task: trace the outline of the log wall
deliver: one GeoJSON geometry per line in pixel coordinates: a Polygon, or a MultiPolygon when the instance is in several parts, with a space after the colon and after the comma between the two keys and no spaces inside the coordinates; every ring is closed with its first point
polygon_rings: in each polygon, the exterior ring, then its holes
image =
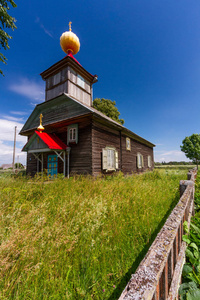
{"type": "Polygon", "coordinates": [[[115,148],[118,152],[118,159],[119,169],[125,174],[130,174],[134,172],[142,172],[148,170],[153,170],[154,165],[153,148],[149,147],[148,146],[137,141],[127,135],[123,135],[119,130],[111,128],[97,122],[98,121],[93,121],[92,126],[92,171],[95,176],[102,173],[102,149],[109,146],[115,148]],[[144,161],[144,167],[140,169],[137,168],[137,154],[138,152],[143,155],[144,161]],[[126,137],[129,137],[131,142],[131,150],[126,150],[126,137]],[[148,156],[151,156],[152,163],[152,167],[148,169],[148,156]]]}
{"type": "Polygon", "coordinates": [[[91,124],[89,119],[83,122],[79,123],[78,128],[78,143],[76,144],[68,144],[71,148],[70,153],[70,175],[77,174],[91,174],[92,176],[92,151],[91,124]]]}
{"type": "Polygon", "coordinates": [[[126,150],[126,138],[127,136],[122,135],[122,171],[125,175],[126,174],[134,172],[142,172],[148,170],[153,170],[153,164],[154,160],[153,155],[153,148],[151,148],[146,145],[142,144],[135,140],[131,138],[130,140],[131,142],[131,150],[126,150]],[[143,155],[144,163],[144,167],[139,169],[137,167],[137,153],[139,153],[143,155]],[[152,163],[152,167],[148,169],[148,156],[151,156],[152,163]]]}
{"type": "Polygon", "coordinates": [[[109,128],[106,127],[96,122],[93,122],[92,127],[92,172],[94,176],[98,175],[98,174],[102,173],[102,149],[108,146],[116,148],[119,154],[119,166],[121,165],[120,156],[120,132],[116,130],[109,128]]]}
{"type": "MultiPolygon", "coordinates": [[[[77,123],[74,119],[74,123],[78,125],[78,143],[71,143],[68,145],[70,148],[69,169],[70,175],[77,174],[90,174],[96,176],[103,173],[110,174],[114,172],[107,172],[102,170],[102,149],[106,147],[114,147],[118,152],[118,171],[120,170],[125,174],[129,174],[153,169],[153,148],[141,143],[127,135],[123,134],[118,128],[109,126],[101,123],[96,120],[93,120],[91,116],[77,119],[77,123]],[[137,168],[137,154],[139,153],[143,155],[144,167],[140,168],[137,168]],[[126,138],[130,137],[131,150],[126,150],[126,138]],[[152,163],[152,167],[148,169],[148,156],[151,156],[152,163]]],[[[54,133],[67,145],[67,129],[69,124],[65,123],[64,125],[57,128],[53,127],[50,127],[46,129],[48,133],[54,133]]],[[[33,176],[37,171],[37,162],[33,155],[29,154],[27,158],[27,173],[33,176]]],[[[47,153],[43,153],[44,163],[44,169],[47,169],[47,156],[50,154],[56,154],[53,152],[49,152],[47,153]]],[[[58,173],[63,173],[63,164],[62,160],[58,159],[58,173]]],[[[67,169],[67,156],[66,158],[66,171],[67,169]]],[[[40,170],[41,172],[41,165],[40,170]]]]}

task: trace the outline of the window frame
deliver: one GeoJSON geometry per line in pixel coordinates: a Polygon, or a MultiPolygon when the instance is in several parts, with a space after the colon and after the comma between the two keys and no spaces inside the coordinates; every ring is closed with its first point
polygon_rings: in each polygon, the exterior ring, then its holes
{"type": "Polygon", "coordinates": [[[102,169],[107,172],[112,171],[117,171],[115,170],[119,169],[118,154],[118,152],[115,147],[107,146],[106,147],[102,149],[102,169]],[[108,160],[109,158],[109,162],[108,160]],[[112,153],[114,154],[111,154],[112,153]]]}
{"type": "Polygon", "coordinates": [[[76,82],[78,86],[85,90],[85,80],[82,76],[77,73],[77,82],[76,82]]]}
{"type": "Polygon", "coordinates": [[[126,149],[127,151],[131,151],[131,139],[128,137],[126,137],[126,149]]]}
{"type": "Polygon", "coordinates": [[[148,168],[151,168],[152,166],[152,158],[149,154],[147,159],[148,161],[148,168]]]}
{"type": "Polygon", "coordinates": [[[144,166],[144,159],[142,154],[138,152],[137,155],[137,167],[138,169],[142,169],[144,166]]]}
{"type": "Polygon", "coordinates": [[[73,143],[77,144],[78,142],[78,124],[72,124],[68,126],[67,131],[67,144],[72,143],[73,143]]]}

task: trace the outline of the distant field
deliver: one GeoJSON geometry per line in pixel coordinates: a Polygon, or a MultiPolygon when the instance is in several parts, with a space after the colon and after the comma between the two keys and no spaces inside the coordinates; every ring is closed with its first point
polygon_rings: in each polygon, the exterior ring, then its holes
{"type": "Polygon", "coordinates": [[[41,178],[30,179],[22,178],[15,178],[5,174],[0,179],[0,299],[117,299],[134,271],[172,209],[179,200],[179,181],[186,178],[187,171],[177,170],[160,170],[140,175],[135,175],[124,177],[121,173],[117,176],[104,178],[78,177],[67,179],[57,179],[50,183],[44,183],[41,178]]]}
{"type": "Polygon", "coordinates": [[[155,164],[154,168],[157,169],[167,169],[176,170],[174,169],[187,170],[192,169],[197,166],[195,165],[162,165],[156,166],[155,164]]]}
{"type": "MultiPolygon", "coordinates": [[[[8,169],[4,170],[0,169],[0,177],[4,176],[4,175],[8,176],[6,175],[10,175],[14,173],[13,170],[14,169],[8,169]]],[[[24,174],[25,176],[26,170],[15,170],[15,174],[17,171],[17,173],[24,174]]]]}

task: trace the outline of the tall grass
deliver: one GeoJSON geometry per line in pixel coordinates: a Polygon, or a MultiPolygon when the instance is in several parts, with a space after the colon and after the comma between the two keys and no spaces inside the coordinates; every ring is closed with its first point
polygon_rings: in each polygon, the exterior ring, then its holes
{"type": "Polygon", "coordinates": [[[84,177],[80,176],[67,179],[57,179],[50,183],[46,183],[40,178],[28,179],[24,178],[0,177],[0,184],[0,299],[117,299],[127,281],[155,236],[163,224],[168,215],[179,199],[179,179],[185,179],[185,173],[180,171],[155,171],[150,173],[125,177],[121,174],[113,177],[99,178],[84,177]]]}

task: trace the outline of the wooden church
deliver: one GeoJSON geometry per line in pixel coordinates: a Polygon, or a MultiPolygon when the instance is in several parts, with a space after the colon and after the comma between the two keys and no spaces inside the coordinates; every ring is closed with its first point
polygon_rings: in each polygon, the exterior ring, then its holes
{"type": "Polygon", "coordinates": [[[92,106],[93,100],[93,85],[97,80],[97,76],[91,74],[85,69],[81,65],[73,56],[79,51],[80,43],[78,38],[71,30],[71,21],[69,31],[63,33],[60,39],[60,43],[63,50],[67,55],[61,60],[53,65],[42,73],[41,75],[46,84],[45,95],[45,101],[37,105],[19,133],[27,137],[28,141],[21,151],[27,151],[27,173],[31,175],[47,170],[48,176],[52,178],[61,173],[68,177],[74,174],[90,174],[95,176],[101,174],[109,174],[120,170],[125,174],[135,172],[140,172],[153,169],[154,164],[153,149],[155,145],[136,134],[126,128],[97,110],[92,106]]]}

